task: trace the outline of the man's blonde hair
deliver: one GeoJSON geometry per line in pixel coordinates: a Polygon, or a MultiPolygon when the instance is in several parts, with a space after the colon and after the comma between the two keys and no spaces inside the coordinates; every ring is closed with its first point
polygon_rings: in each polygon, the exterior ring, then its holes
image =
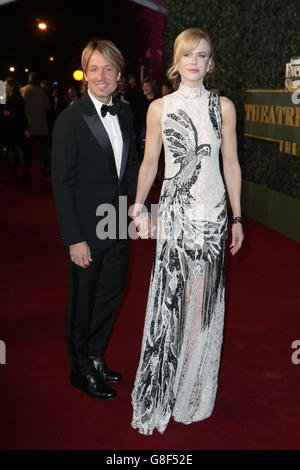
{"type": "Polygon", "coordinates": [[[107,61],[114,67],[115,67],[121,75],[125,67],[125,63],[122,55],[120,51],[111,41],[107,40],[94,39],[90,41],[82,52],[81,61],[82,68],[84,73],[86,73],[88,65],[90,58],[94,51],[97,51],[102,54],[107,61]]]}
{"type": "Polygon", "coordinates": [[[174,44],[174,48],[173,63],[169,70],[168,69],[167,75],[170,80],[179,79],[179,73],[177,67],[179,61],[183,55],[191,51],[196,48],[200,41],[202,39],[206,40],[209,45],[210,49],[211,66],[210,67],[209,72],[212,72],[214,68],[213,55],[213,47],[210,38],[207,33],[197,28],[190,28],[183,31],[179,34],[175,40],[174,44]]]}

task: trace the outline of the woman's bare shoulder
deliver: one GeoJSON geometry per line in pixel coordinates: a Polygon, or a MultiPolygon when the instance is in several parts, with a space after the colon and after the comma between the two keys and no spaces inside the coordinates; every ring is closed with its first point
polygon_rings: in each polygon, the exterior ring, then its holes
{"type": "Polygon", "coordinates": [[[232,101],[228,98],[224,96],[220,96],[220,101],[222,108],[227,109],[229,109],[234,110],[235,108],[233,101],[232,101]]]}
{"type": "Polygon", "coordinates": [[[235,116],[236,112],[234,103],[228,98],[224,96],[220,96],[220,101],[223,118],[226,116],[235,116]]]}
{"type": "Polygon", "coordinates": [[[152,108],[154,110],[159,111],[163,109],[163,98],[159,98],[151,102],[150,107],[149,105],[149,109],[152,108]]]}
{"type": "Polygon", "coordinates": [[[155,118],[159,118],[162,116],[163,108],[163,98],[159,98],[151,102],[148,109],[148,116],[154,117],[155,118]]]}

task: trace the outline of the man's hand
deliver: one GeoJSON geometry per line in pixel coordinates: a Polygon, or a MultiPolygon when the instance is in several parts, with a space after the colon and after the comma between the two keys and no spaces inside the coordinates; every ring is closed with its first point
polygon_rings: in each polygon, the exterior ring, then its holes
{"type": "Polygon", "coordinates": [[[75,264],[83,268],[87,268],[90,264],[92,261],[90,250],[88,244],[84,241],[79,243],[75,244],[69,246],[69,250],[71,259],[75,264]]]}

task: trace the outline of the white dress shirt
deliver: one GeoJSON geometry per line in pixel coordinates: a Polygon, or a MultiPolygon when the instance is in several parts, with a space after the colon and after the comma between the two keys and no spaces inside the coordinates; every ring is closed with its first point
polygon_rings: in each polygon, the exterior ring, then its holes
{"type": "MultiPolygon", "coordinates": [[[[112,115],[108,112],[105,117],[102,117],[101,112],[101,108],[104,103],[98,100],[91,94],[88,89],[88,93],[93,103],[102,122],[109,137],[112,147],[114,155],[117,172],[118,176],[120,176],[120,171],[122,158],[123,144],[122,134],[121,131],[117,115],[112,115]]],[[[112,105],[112,97],[109,104],[112,105]]]]}

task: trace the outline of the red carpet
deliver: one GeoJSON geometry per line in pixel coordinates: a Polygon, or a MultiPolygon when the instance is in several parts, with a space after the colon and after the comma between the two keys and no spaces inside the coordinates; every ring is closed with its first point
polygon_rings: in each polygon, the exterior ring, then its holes
{"type": "Polygon", "coordinates": [[[110,367],[122,372],[124,381],[116,386],[119,396],[117,400],[105,402],[96,401],[70,386],[68,381],[69,369],[65,344],[64,313],[67,291],[67,275],[65,257],[59,237],[49,180],[40,176],[38,167],[25,185],[8,178],[8,170],[2,166],[0,170],[1,264],[0,284],[1,298],[0,339],[6,343],[6,364],[0,364],[0,449],[174,449],[298,449],[300,445],[300,427],[299,388],[300,366],[292,363],[292,342],[300,338],[299,298],[300,272],[300,245],[247,217],[245,226],[246,241],[241,253],[232,259],[228,256],[227,279],[227,306],[224,343],[218,393],[214,413],[210,419],[187,426],[171,421],[164,435],[142,436],[131,428],[131,392],[138,361],[152,258],[153,242],[140,240],[132,243],[132,248],[127,291],[111,339],[106,358],[110,367]]]}

